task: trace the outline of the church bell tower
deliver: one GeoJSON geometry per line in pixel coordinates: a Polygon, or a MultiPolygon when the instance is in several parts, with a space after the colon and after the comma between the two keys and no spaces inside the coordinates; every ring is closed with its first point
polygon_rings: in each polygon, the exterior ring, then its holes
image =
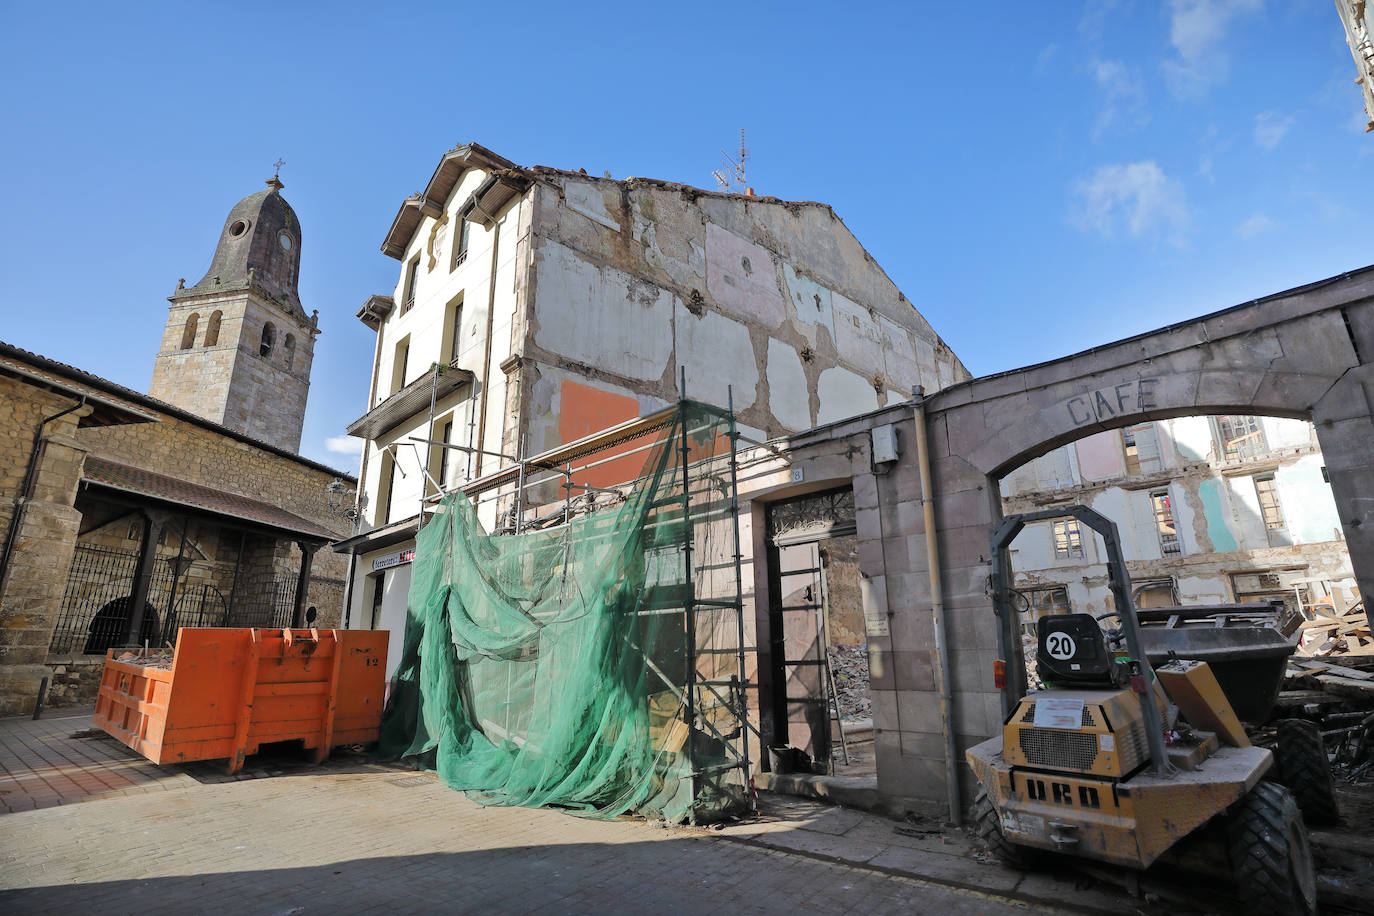
{"type": "Polygon", "coordinates": [[[296,214],[281,195],[282,183],[276,175],[267,181],[268,189],[245,197],[229,212],[208,273],[190,288],[181,280],[169,300],[171,304],[149,391],[149,395],[274,446],[294,452],[299,448],[317,328],[317,311],[307,318],[297,293],[302,233],[296,214]]]}

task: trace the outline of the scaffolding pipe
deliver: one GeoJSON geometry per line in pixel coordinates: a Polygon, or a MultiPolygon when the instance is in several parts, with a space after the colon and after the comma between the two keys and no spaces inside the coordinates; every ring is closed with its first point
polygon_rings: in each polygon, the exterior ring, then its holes
{"type": "Polygon", "coordinates": [[[740,739],[743,762],[743,776],[746,799],[750,811],[756,811],[754,796],[751,790],[752,780],[752,770],[749,749],[748,726],[748,709],[743,602],[742,568],[742,555],[740,537],[736,440],[739,436],[733,402],[733,386],[727,386],[727,401],[730,441],[730,510],[733,528],[733,558],[735,578],[735,592],[737,616],[737,659],[739,680],[737,702],[741,730],[740,739]]]}
{"type": "MultiPolygon", "coordinates": [[[[698,779],[695,748],[697,659],[696,654],[696,619],[695,585],[693,575],[694,533],[691,518],[688,476],[690,467],[686,417],[686,378],[684,365],[681,369],[681,384],[678,423],[678,432],[681,454],[680,464],[684,533],[685,634],[687,663],[686,704],[688,765],[691,773],[691,795],[695,803],[698,787],[698,779]]],[[[695,824],[695,810],[690,817],[695,824]]]]}
{"type": "Polygon", "coordinates": [[[514,494],[515,504],[514,530],[516,535],[520,535],[523,510],[523,493],[525,488],[526,464],[523,458],[525,452],[526,436],[521,436],[517,451],[518,475],[518,483],[514,494]]]}
{"type": "Polygon", "coordinates": [[[914,422],[923,515],[925,529],[935,647],[936,677],[939,688],[940,711],[946,771],[946,783],[950,822],[955,826],[962,825],[962,807],[959,780],[960,774],[952,709],[951,675],[946,634],[946,617],[942,590],[940,556],[934,512],[932,477],[929,460],[924,391],[920,385],[913,388],[914,402],[914,422]]]}

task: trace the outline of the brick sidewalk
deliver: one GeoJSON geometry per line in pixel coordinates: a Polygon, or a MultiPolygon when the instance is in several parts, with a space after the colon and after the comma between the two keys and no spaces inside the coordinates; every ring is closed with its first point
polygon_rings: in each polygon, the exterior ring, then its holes
{"type": "MultiPolygon", "coordinates": [[[[223,761],[207,761],[181,765],[157,766],[112,737],[93,728],[91,708],[51,710],[38,720],[23,718],[0,719],[0,815],[105,798],[260,778],[301,771],[320,772],[304,754],[291,750],[252,755],[241,772],[229,777],[223,761]]],[[[338,750],[323,766],[328,770],[356,770],[361,766],[357,757],[338,750]]]]}

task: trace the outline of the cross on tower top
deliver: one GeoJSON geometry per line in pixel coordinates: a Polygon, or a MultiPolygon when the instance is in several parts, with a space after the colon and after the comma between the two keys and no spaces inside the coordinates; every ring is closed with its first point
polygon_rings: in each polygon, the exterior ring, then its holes
{"type": "Polygon", "coordinates": [[[274,177],[279,176],[280,168],[286,164],[286,160],[280,157],[273,163],[274,169],[274,177]]]}

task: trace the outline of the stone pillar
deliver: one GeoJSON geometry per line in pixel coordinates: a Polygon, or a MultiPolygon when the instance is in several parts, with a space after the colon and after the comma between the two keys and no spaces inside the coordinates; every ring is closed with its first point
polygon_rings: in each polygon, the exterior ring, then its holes
{"type": "Polygon", "coordinates": [[[157,555],[158,542],[170,516],[168,512],[146,509],[143,513],[144,521],[139,560],[136,571],[133,591],[130,597],[125,635],[125,645],[132,646],[141,644],[146,605],[157,555]]]}
{"type": "Polygon", "coordinates": [[[85,452],[72,436],[79,418],[91,410],[88,406],[51,423],[39,456],[30,497],[18,500],[14,510],[22,512],[0,598],[0,717],[31,714],[43,679],[50,672],[45,663],[61,606],[82,516],[73,507],[85,452]]]}
{"type": "Polygon", "coordinates": [[[1313,419],[1360,593],[1367,597],[1374,595],[1374,363],[1349,370],[1313,408],[1313,419]]]}
{"type": "Polygon", "coordinates": [[[304,607],[306,602],[310,579],[313,557],[319,545],[302,542],[297,542],[302,554],[296,589],[291,624],[292,628],[303,627],[304,607]]]}

